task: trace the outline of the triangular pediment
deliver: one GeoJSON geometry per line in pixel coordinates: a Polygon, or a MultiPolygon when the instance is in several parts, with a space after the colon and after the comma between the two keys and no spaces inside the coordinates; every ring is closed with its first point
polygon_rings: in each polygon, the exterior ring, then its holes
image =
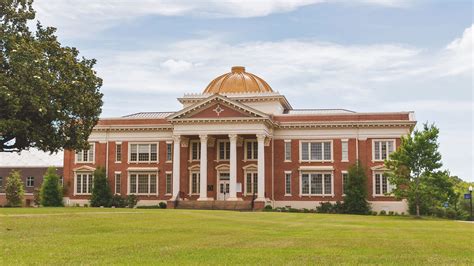
{"type": "Polygon", "coordinates": [[[74,172],[92,172],[96,170],[96,168],[90,166],[84,165],[73,169],[74,172]]]}
{"type": "Polygon", "coordinates": [[[268,115],[257,110],[241,103],[234,101],[222,95],[217,94],[207,98],[200,102],[186,108],[168,117],[168,119],[172,120],[179,119],[214,119],[237,118],[268,118],[268,115]]]}

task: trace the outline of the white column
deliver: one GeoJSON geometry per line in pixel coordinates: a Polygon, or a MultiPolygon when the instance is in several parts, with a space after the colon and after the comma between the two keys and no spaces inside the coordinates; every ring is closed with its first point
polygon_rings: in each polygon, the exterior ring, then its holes
{"type": "Polygon", "coordinates": [[[258,145],[258,184],[257,197],[256,201],[265,201],[265,166],[264,151],[264,147],[265,135],[259,135],[261,134],[257,135],[258,145]]]}
{"type": "Polygon", "coordinates": [[[200,201],[204,201],[209,200],[211,200],[207,198],[207,164],[208,166],[207,159],[207,144],[208,136],[206,135],[200,135],[200,143],[201,147],[200,152],[200,196],[198,200],[200,201]]]}
{"type": "Polygon", "coordinates": [[[229,134],[230,146],[230,167],[229,194],[229,198],[226,200],[238,200],[237,195],[236,197],[237,177],[237,135],[235,134],[229,134]]]}
{"type": "Polygon", "coordinates": [[[173,194],[172,199],[177,199],[180,188],[180,151],[181,139],[179,135],[174,135],[176,136],[173,136],[173,165],[173,194]]]}

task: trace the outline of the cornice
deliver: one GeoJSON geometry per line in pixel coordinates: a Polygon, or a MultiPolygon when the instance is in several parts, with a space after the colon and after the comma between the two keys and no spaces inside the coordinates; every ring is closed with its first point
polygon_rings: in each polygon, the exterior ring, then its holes
{"type": "Polygon", "coordinates": [[[303,128],[351,128],[355,127],[362,128],[385,127],[413,127],[416,125],[416,121],[398,120],[381,120],[379,121],[343,121],[327,122],[329,121],[321,122],[280,122],[277,127],[280,129],[303,128]]]}
{"type": "Polygon", "coordinates": [[[124,125],[102,126],[97,126],[93,128],[93,132],[104,132],[131,131],[172,131],[174,127],[170,124],[165,124],[167,125],[124,125]]]}

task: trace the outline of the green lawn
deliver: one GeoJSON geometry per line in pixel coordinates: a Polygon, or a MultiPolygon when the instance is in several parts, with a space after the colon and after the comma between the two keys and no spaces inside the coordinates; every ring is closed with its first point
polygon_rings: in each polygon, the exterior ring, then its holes
{"type": "Polygon", "coordinates": [[[408,217],[394,217],[283,213],[177,210],[107,209],[81,208],[30,208],[16,209],[0,208],[0,265],[30,264],[212,264],[406,264],[474,264],[474,224],[455,221],[427,219],[418,220],[408,217]]]}

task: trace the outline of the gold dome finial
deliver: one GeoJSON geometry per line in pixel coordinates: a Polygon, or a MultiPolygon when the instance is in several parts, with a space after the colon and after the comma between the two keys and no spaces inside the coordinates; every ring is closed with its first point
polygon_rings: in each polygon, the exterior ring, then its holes
{"type": "Polygon", "coordinates": [[[208,85],[204,91],[204,93],[249,93],[270,92],[274,92],[271,88],[264,80],[257,76],[251,73],[245,71],[245,67],[241,66],[234,66],[231,68],[231,72],[224,74],[216,78],[208,85]]]}

